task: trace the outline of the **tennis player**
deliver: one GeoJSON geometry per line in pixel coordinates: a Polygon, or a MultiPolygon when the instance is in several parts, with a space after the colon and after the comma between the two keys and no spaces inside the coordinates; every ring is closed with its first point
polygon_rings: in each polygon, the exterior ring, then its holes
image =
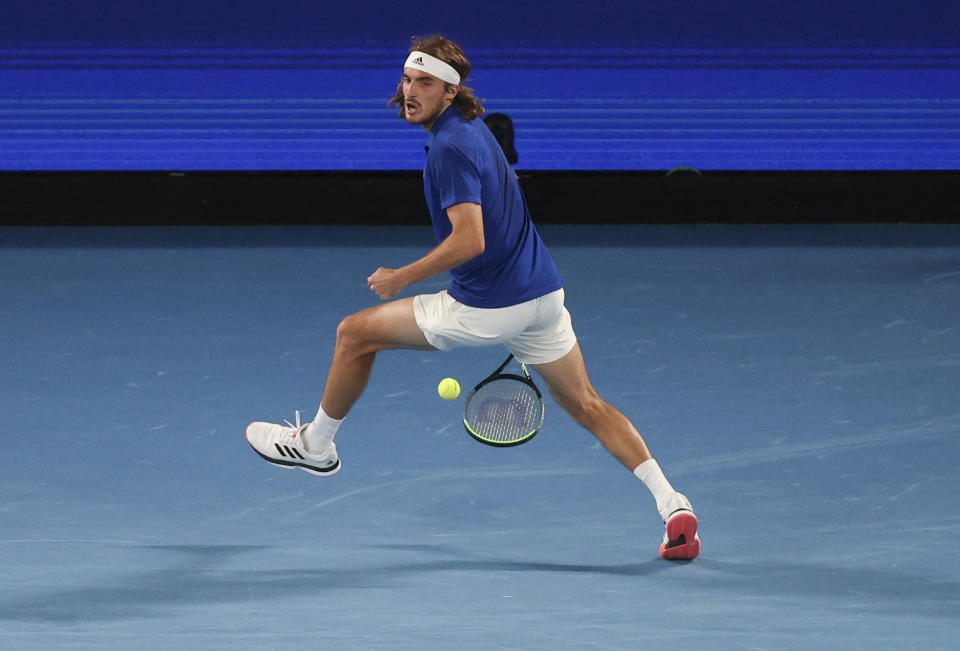
{"type": "Polygon", "coordinates": [[[277,424],[254,422],[246,429],[246,440],[265,461],[287,468],[298,467],[317,476],[333,475],[341,466],[333,436],[365,388],[377,353],[389,349],[450,350],[459,346],[504,345],[519,360],[538,371],[554,399],[648,487],[667,529],[659,553],[666,559],[693,559],[700,551],[697,523],[690,501],[671,486],[637,429],[620,411],[603,400],[591,384],[564,299],[563,281],[533,223],[518,183],[498,143],[480,118],[485,110],[466,83],[471,66],[458,44],[438,36],[415,41],[405,62],[400,83],[389,105],[397,105],[400,117],[427,130],[424,189],[437,243],[426,255],[400,268],[377,268],[367,279],[370,290],[386,302],[345,317],[338,326],[334,353],[317,415],[312,422],[277,424]],[[408,286],[444,272],[451,272],[453,282],[442,292],[390,300],[408,286]]]}

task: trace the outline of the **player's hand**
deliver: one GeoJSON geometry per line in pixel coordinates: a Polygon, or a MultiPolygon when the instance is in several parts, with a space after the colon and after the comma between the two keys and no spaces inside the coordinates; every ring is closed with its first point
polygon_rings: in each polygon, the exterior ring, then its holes
{"type": "Polygon", "coordinates": [[[406,286],[395,269],[379,267],[373,274],[369,276],[367,280],[369,288],[380,298],[384,300],[392,298],[406,286]]]}

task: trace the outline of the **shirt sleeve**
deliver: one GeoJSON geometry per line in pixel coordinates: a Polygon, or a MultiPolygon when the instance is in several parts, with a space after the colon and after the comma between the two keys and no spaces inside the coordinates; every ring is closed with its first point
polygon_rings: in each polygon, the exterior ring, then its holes
{"type": "Polygon", "coordinates": [[[429,167],[434,180],[434,187],[440,201],[440,207],[444,210],[458,203],[472,203],[481,204],[481,188],[479,172],[476,163],[471,160],[459,149],[448,144],[431,149],[429,167]]]}

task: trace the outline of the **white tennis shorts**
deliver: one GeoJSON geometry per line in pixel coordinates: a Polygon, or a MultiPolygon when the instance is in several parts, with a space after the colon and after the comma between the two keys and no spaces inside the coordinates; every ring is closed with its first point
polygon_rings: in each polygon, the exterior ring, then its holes
{"type": "Polygon", "coordinates": [[[413,303],[416,322],[430,344],[439,350],[450,350],[460,346],[479,346],[504,345],[519,362],[527,364],[544,364],[558,360],[569,352],[577,342],[569,314],[564,305],[564,290],[560,289],[541,297],[519,304],[502,308],[478,308],[465,305],[456,300],[445,290],[435,294],[415,295],[413,303]]]}

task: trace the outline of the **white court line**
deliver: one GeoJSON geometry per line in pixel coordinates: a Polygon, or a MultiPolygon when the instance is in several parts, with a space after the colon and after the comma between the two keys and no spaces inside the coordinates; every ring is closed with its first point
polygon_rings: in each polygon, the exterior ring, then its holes
{"type": "Polygon", "coordinates": [[[534,468],[520,466],[483,469],[461,470],[446,470],[418,477],[402,479],[366,486],[342,493],[316,503],[294,515],[303,515],[356,495],[387,489],[397,486],[417,483],[458,479],[516,478],[516,477],[573,475],[593,474],[597,469],[572,468],[568,467],[534,468]]]}
{"type": "Polygon", "coordinates": [[[938,274],[924,278],[923,282],[927,283],[940,280],[947,278],[955,277],[960,276],[960,271],[954,271],[950,272],[938,274]]]}
{"type": "MultiPolygon", "coordinates": [[[[730,468],[773,462],[832,450],[851,449],[904,440],[933,438],[960,434],[960,415],[929,420],[919,424],[891,430],[783,446],[770,447],[695,458],[670,464],[669,473],[671,477],[709,469],[730,468]]],[[[455,479],[462,480],[593,474],[600,471],[598,467],[590,468],[561,466],[534,468],[518,466],[463,470],[445,470],[421,476],[395,480],[366,486],[347,491],[318,502],[295,514],[301,516],[351,497],[411,484],[455,479]]],[[[260,505],[247,509],[239,514],[222,518],[229,520],[267,507],[260,505]]]]}
{"type": "Polygon", "coordinates": [[[110,544],[133,545],[144,545],[143,541],[103,539],[67,539],[50,538],[46,539],[0,539],[0,544],[56,544],[60,543],[81,544],[110,544]]]}
{"type": "Polygon", "coordinates": [[[861,435],[814,441],[792,445],[750,450],[717,455],[711,455],[670,464],[669,472],[670,476],[709,469],[732,468],[778,461],[832,450],[860,448],[892,442],[960,435],[960,415],[933,419],[914,425],[861,435]]]}

